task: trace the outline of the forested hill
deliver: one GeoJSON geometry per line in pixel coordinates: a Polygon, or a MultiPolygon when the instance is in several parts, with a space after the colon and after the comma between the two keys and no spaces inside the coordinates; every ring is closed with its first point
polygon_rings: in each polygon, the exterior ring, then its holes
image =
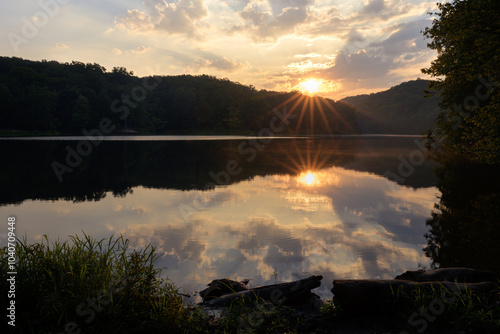
{"type": "Polygon", "coordinates": [[[417,134],[421,134],[434,127],[434,121],[440,112],[438,105],[439,101],[439,97],[424,98],[424,92],[428,87],[429,81],[418,79],[413,81],[409,81],[393,87],[388,90],[367,95],[361,95],[344,98],[343,101],[355,107],[356,111],[359,131],[363,133],[417,134]]]}
{"type": "Polygon", "coordinates": [[[160,76],[140,78],[120,66],[109,71],[97,64],[75,62],[62,64],[55,61],[31,61],[18,58],[0,57],[0,131],[6,135],[20,131],[35,134],[82,134],[83,130],[97,129],[105,124],[107,129],[113,129],[113,133],[170,134],[204,134],[208,133],[231,134],[300,134],[357,133],[357,128],[354,110],[345,104],[322,98],[309,98],[297,92],[282,93],[263,90],[258,91],[253,87],[205,75],[160,76]],[[289,118],[282,120],[285,113],[292,113],[289,118]]]}

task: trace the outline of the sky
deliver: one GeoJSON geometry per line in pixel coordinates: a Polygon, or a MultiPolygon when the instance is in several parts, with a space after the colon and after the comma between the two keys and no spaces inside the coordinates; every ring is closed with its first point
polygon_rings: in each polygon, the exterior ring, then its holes
{"type": "Polygon", "coordinates": [[[347,96],[383,91],[404,81],[427,77],[419,71],[428,66],[436,56],[435,51],[429,50],[421,31],[432,24],[432,16],[427,13],[436,11],[436,0],[167,0],[37,0],[18,0],[0,2],[0,56],[14,56],[34,60],[78,61],[99,64],[110,70],[114,67],[125,67],[139,76],[155,75],[206,74],[254,86],[258,89],[284,91],[297,90],[338,100],[347,96]]]}

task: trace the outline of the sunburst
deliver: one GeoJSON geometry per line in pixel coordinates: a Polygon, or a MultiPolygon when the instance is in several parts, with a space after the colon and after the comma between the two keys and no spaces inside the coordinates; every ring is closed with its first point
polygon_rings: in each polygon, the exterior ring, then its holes
{"type": "Polygon", "coordinates": [[[303,81],[298,85],[298,89],[303,92],[306,93],[313,94],[318,92],[321,91],[322,81],[318,79],[312,78],[306,79],[308,80],[303,81]]]}
{"type": "Polygon", "coordinates": [[[310,172],[308,172],[304,177],[304,182],[308,185],[312,185],[314,183],[315,179],[315,175],[310,172]]]}

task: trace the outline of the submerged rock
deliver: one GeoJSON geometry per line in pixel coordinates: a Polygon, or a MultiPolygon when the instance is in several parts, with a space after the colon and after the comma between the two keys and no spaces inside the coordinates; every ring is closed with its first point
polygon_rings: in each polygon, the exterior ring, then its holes
{"type": "Polygon", "coordinates": [[[334,280],[331,291],[334,295],[334,303],[342,308],[346,314],[355,315],[388,315],[396,312],[408,302],[413,296],[422,292],[431,294],[442,289],[448,291],[448,295],[455,295],[464,293],[485,294],[494,290],[498,283],[498,277],[491,272],[467,268],[445,268],[428,271],[408,271],[391,280],[334,280]]]}
{"type": "Polygon", "coordinates": [[[305,279],[295,281],[264,286],[251,289],[247,289],[245,285],[242,290],[241,283],[225,279],[220,280],[216,280],[209,284],[209,288],[203,290],[200,294],[209,306],[218,307],[229,306],[233,301],[238,300],[245,302],[251,303],[257,300],[264,300],[276,305],[287,304],[306,304],[312,307],[320,307],[321,301],[319,297],[311,293],[311,290],[320,286],[323,276],[311,276],[305,279]],[[233,291],[231,287],[233,286],[240,287],[241,291],[233,291]],[[220,293],[222,295],[215,296],[220,293]]]}
{"type": "Polygon", "coordinates": [[[491,272],[482,270],[458,267],[452,267],[450,268],[445,268],[426,271],[422,270],[412,271],[407,271],[404,273],[395,277],[395,279],[420,282],[440,281],[444,281],[464,283],[494,282],[496,282],[500,278],[491,272]]]}
{"type": "MultiPolygon", "coordinates": [[[[334,280],[332,289],[331,290],[334,295],[334,303],[342,308],[346,314],[355,315],[388,315],[396,313],[405,303],[409,302],[412,296],[422,293],[429,293],[440,292],[442,288],[452,294],[457,294],[471,293],[475,294],[480,293],[484,294],[494,290],[497,284],[491,282],[469,283],[445,282],[420,282],[400,280],[334,280]]],[[[447,300],[452,298],[442,297],[447,300]]]]}
{"type": "Polygon", "coordinates": [[[246,284],[247,285],[249,281],[248,279],[239,282],[229,279],[226,278],[214,280],[208,284],[208,288],[205,289],[199,292],[199,294],[203,299],[204,301],[208,301],[219,297],[225,295],[233,293],[247,290],[246,284]]]}

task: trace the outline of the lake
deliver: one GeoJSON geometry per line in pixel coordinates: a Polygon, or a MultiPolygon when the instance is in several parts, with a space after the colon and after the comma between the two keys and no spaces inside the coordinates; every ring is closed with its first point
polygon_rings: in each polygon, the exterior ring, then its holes
{"type": "MultiPolygon", "coordinates": [[[[332,279],[367,278],[391,278],[407,270],[430,265],[431,261],[423,250],[428,244],[429,227],[426,223],[443,195],[441,176],[435,172],[437,164],[423,159],[422,139],[414,136],[350,136],[303,138],[263,138],[238,136],[138,137],[107,137],[92,141],[80,137],[0,138],[1,158],[1,175],[0,216],[7,223],[7,216],[17,216],[17,237],[26,237],[29,242],[40,241],[45,234],[51,239],[68,240],[68,236],[85,233],[99,239],[120,234],[129,239],[132,247],[143,247],[151,242],[160,256],[156,266],[166,268],[162,273],[187,293],[200,290],[213,279],[224,277],[235,279],[250,278],[253,286],[297,279],[316,274],[324,275],[323,284],[316,292],[325,298],[331,298],[332,279]]],[[[3,247],[7,235],[1,234],[3,247]]]]}

